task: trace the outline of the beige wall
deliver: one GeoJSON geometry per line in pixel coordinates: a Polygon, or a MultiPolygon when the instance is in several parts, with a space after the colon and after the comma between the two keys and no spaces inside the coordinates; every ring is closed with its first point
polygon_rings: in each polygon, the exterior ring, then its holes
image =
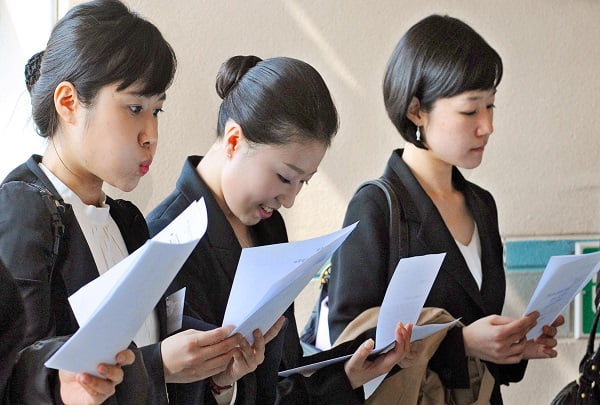
{"type": "Polygon", "coordinates": [[[170,192],[186,155],[204,153],[213,141],[219,100],[214,90],[214,77],[221,62],[235,54],[255,54],[263,58],[285,55],[307,60],[319,70],[328,84],[338,107],[341,120],[340,130],[317,175],[300,195],[293,210],[284,212],[292,240],[309,237],[340,228],[347,203],[359,182],[379,175],[392,149],[401,145],[401,139],[385,114],[381,92],[381,83],[387,59],[399,38],[410,25],[432,13],[446,13],[462,19],[476,29],[503,56],[505,75],[498,92],[495,129],[481,167],[467,174],[469,178],[492,192],[499,206],[501,230],[506,237],[535,236],[596,235],[600,233],[600,23],[600,0],[485,0],[421,1],[387,0],[369,1],[347,0],[262,1],[256,0],[177,0],[170,3],[157,0],[129,0],[128,4],[155,23],[174,47],[179,60],[178,72],[161,117],[159,150],[151,171],[135,192],[128,195],[146,213],[170,192]]]}

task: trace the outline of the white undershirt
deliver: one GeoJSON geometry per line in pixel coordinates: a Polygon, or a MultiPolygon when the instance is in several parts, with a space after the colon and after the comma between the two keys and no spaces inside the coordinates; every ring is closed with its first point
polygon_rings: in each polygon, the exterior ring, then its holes
{"type": "Polygon", "coordinates": [[[482,279],[481,250],[481,244],[478,232],[477,224],[475,222],[474,227],[474,231],[471,240],[467,246],[456,240],[455,241],[464,258],[471,273],[477,284],[479,289],[481,289],[482,279]]]}
{"type": "MultiPolygon", "coordinates": [[[[100,276],[128,255],[127,248],[119,228],[110,215],[109,211],[110,207],[106,203],[106,197],[103,193],[99,206],[85,204],[81,199],[46,167],[41,162],[39,166],[43,171],[66,203],[71,205],[76,218],[88,245],[100,276]]],[[[138,347],[156,343],[159,339],[159,325],[156,313],[152,310],[133,340],[138,347]]]]}

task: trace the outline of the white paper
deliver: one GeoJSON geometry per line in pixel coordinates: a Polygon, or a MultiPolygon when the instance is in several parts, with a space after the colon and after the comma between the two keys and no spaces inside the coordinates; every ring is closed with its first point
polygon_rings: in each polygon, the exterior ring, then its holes
{"type": "Polygon", "coordinates": [[[313,239],[243,249],[239,262],[224,316],[223,325],[236,325],[231,334],[240,333],[252,344],[253,340],[253,331],[258,328],[263,334],[271,327],[292,303],[297,296],[356,226],[356,223],[339,231],[313,239]]]}
{"type": "Polygon", "coordinates": [[[127,347],[206,230],[207,224],[206,208],[203,200],[193,203],[162,231],[129,256],[98,278],[84,286],[69,298],[70,304],[80,325],[80,329],[44,364],[48,367],[76,372],[86,372],[98,376],[96,368],[99,363],[114,364],[116,354],[127,347]]]}
{"type": "Polygon", "coordinates": [[[181,288],[181,289],[170,295],[166,299],[167,327],[167,334],[169,335],[178,330],[182,328],[185,299],[186,287],[181,288]]]}
{"type": "MultiPolygon", "coordinates": [[[[398,322],[413,323],[413,331],[411,337],[411,342],[425,338],[440,330],[442,330],[455,324],[458,320],[443,324],[415,325],[421,311],[445,257],[445,253],[402,258],[396,268],[385,294],[378,317],[375,346],[372,355],[388,352],[395,344],[395,329],[398,322]]],[[[349,359],[352,355],[343,356],[279,372],[279,376],[286,377],[295,373],[311,373],[325,366],[349,359]]],[[[376,379],[370,382],[371,389],[377,383],[376,379]]]]}
{"type": "Polygon", "coordinates": [[[529,314],[534,311],[541,312],[535,327],[528,332],[527,339],[531,339],[541,336],[543,325],[550,325],[600,269],[600,252],[586,254],[574,255],[552,256],[549,261],[526,309],[524,315],[529,314]]]}

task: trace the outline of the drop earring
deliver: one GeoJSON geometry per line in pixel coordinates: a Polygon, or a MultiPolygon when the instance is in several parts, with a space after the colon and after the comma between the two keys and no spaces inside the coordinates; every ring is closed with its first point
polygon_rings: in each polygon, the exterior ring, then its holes
{"type": "Polygon", "coordinates": [[[420,128],[417,124],[416,129],[416,140],[419,142],[421,142],[421,135],[420,128]]]}

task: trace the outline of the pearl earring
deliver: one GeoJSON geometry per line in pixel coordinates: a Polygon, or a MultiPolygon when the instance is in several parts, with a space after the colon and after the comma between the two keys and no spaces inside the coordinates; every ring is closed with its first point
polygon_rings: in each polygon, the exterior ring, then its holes
{"type": "Polygon", "coordinates": [[[421,140],[421,135],[420,128],[417,124],[416,129],[416,139],[419,143],[421,140]]]}

